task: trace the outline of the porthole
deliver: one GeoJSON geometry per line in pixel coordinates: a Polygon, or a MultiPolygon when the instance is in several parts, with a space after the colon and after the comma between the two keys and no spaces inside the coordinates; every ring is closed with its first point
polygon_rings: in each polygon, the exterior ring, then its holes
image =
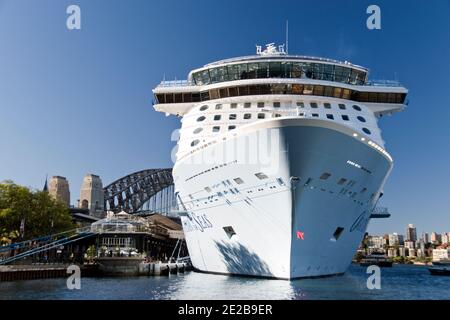
{"type": "Polygon", "coordinates": [[[231,103],[230,106],[231,109],[236,109],[237,107],[237,103],[231,103]]]}
{"type": "Polygon", "coordinates": [[[365,118],[361,116],[358,116],[357,118],[359,121],[364,123],[365,122],[366,122],[365,118]]]}
{"type": "Polygon", "coordinates": [[[357,111],[361,111],[361,108],[357,105],[353,105],[353,109],[357,111]]]}
{"type": "Polygon", "coordinates": [[[338,107],[339,105],[339,109],[344,110],[346,110],[346,108],[345,104],[339,104],[338,107]]]}
{"type": "Polygon", "coordinates": [[[191,145],[192,147],[196,146],[200,141],[198,139],[193,141],[192,140],[191,145]]]}
{"type": "Polygon", "coordinates": [[[237,115],[235,114],[230,114],[229,116],[229,120],[236,120],[237,115]]]}
{"type": "Polygon", "coordinates": [[[208,105],[204,105],[200,107],[200,111],[204,111],[208,109],[208,105]]]}
{"type": "Polygon", "coordinates": [[[258,117],[257,115],[258,119],[264,119],[265,118],[265,114],[263,113],[258,113],[258,117]]]}
{"type": "Polygon", "coordinates": [[[274,108],[280,108],[281,105],[280,102],[274,102],[273,105],[274,108]]]}
{"type": "Polygon", "coordinates": [[[193,133],[196,134],[200,133],[203,129],[204,128],[196,128],[193,133]]]}
{"type": "Polygon", "coordinates": [[[333,114],[326,114],[326,117],[329,119],[334,120],[334,118],[333,114]]]}
{"type": "Polygon", "coordinates": [[[362,131],[367,134],[370,135],[371,133],[371,131],[370,130],[366,128],[362,128],[362,131]]]}
{"type": "Polygon", "coordinates": [[[310,103],[311,108],[318,108],[318,104],[314,102],[310,103]]]}
{"type": "Polygon", "coordinates": [[[221,115],[215,115],[214,117],[214,121],[219,121],[221,119],[221,115]]]}
{"type": "Polygon", "coordinates": [[[246,113],[245,115],[244,113],[244,119],[246,120],[251,119],[251,114],[250,113],[246,113]]]}
{"type": "Polygon", "coordinates": [[[248,103],[244,103],[244,108],[250,108],[251,107],[251,103],[247,102],[248,103]]]}
{"type": "Polygon", "coordinates": [[[315,113],[314,114],[313,112],[312,117],[319,117],[319,114],[315,113]]]}
{"type": "Polygon", "coordinates": [[[264,108],[265,104],[264,102],[258,102],[257,105],[258,108],[264,108]]]}
{"type": "Polygon", "coordinates": [[[331,109],[331,104],[329,103],[324,103],[324,108],[327,109],[331,109]]]}
{"type": "Polygon", "coordinates": [[[230,131],[236,129],[236,126],[232,125],[233,126],[229,126],[228,129],[230,131]]]}
{"type": "Polygon", "coordinates": [[[297,106],[301,108],[304,108],[305,107],[303,102],[297,102],[297,106]]]}
{"type": "Polygon", "coordinates": [[[221,110],[222,108],[222,104],[216,104],[215,109],[217,110],[221,110]]]}
{"type": "Polygon", "coordinates": [[[201,122],[205,120],[206,119],[205,116],[202,116],[198,118],[197,121],[197,122],[201,122]]]}
{"type": "Polygon", "coordinates": [[[345,121],[349,121],[349,119],[348,115],[342,115],[342,119],[345,121]]]}
{"type": "Polygon", "coordinates": [[[215,126],[212,128],[212,132],[219,132],[220,130],[220,126],[215,126]]]}

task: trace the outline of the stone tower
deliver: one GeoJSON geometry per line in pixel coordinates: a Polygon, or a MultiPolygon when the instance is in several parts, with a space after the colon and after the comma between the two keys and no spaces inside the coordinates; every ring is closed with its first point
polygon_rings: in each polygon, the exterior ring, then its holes
{"type": "Polygon", "coordinates": [[[49,194],[55,199],[62,202],[68,207],[70,206],[70,195],[69,184],[68,180],[64,177],[60,176],[53,176],[50,180],[48,191],[49,194]]]}
{"type": "Polygon", "coordinates": [[[80,198],[79,207],[84,209],[88,209],[90,214],[97,217],[102,217],[104,210],[104,197],[102,181],[100,177],[92,174],[89,174],[84,177],[80,193],[80,198]]]}

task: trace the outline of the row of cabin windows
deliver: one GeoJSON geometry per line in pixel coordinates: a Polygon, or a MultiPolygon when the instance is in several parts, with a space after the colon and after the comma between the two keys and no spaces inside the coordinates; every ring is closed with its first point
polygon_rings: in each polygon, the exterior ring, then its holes
{"type": "Polygon", "coordinates": [[[173,93],[160,93],[156,94],[156,99],[158,104],[171,103],[185,103],[200,102],[223,98],[239,96],[264,95],[272,95],[276,94],[283,95],[296,95],[323,96],[363,102],[380,103],[404,103],[406,98],[406,93],[362,92],[341,87],[305,84],[258,84],[256,85],[234,86],[197,92],[173,93]]]}
{"type": "MultiPolygon", "coordinates": [[[[320,105],[316,102],[311,102],[309,104],[311,108],[318,108],[319,106],[320,105]]],[[[339,102],[338,106],[340,110],[346,110],[346,105],[339,102]]],[[[327,103],[323,103],[324,108],[327,109],[332,109],[332,108],[331,104],[326,102],[327,103]]],[[[263,108],[265,107],[265,103],[263,102],[257,102],[257,107],[259,108],[263,108]]],[[[275,108],[279,108],[281,107],[281,103],[279,102],[273,102],[273,107],[275,108]]],[[[305,103],[303,102],[296,102],[297,106],[301,108],[305,108],[305,103]]],[[[202,111],[206,111],[209,107],[208,105],[202,105],[199,110],[202,111]]],[[[352,105],[353,109],[357,111],[361,111],[363,109],[357,105],[352,105]]],[[[223,109],[223,105],[221,104],[216,104],[215,109],[216,110],[221,110],[223,109]]],[[[245,104],[244,102],[244,108],[251,108],[251,104],[250,102],[246,102],[245,104]]],[[[237,103],[231,103],[230,106],[231,109],[236,109],[237,107],[237,103]]]]}
{"type": "MultiPolygon", "coordinates": [[[[220,132],[221,126],[212,126],[212,132],[215,133],[220,132]]],[[[265,119],[266,113],[258,113],[257,116],[258,119],[265,119]]],[[[237,114],[229,114],[229,120],[237,120],[237,114]]],[[[349,115],[341,115],[342,121],[350,121],[349,115]]],[[[246,120],[251,119],[252,115],[251,113],[247,113],[242,118],[246,120]]],[[[326,114],[326,118],[330,120],[335,120],[334,115],[332,114],[326,114]]],[[[368,128],[363,127],[362,131],[370,136],[371,132],[368,128]]],[[[203,128],[200,127],[195,129],[193,133],[197,134],[203,131],[203,128]]],[[[365,123],[366,119],[361,116],[357,116],[357,118],[360,122],[365,123]]],[[[221,120],[221,115],[215,115],[213,120],[217,121],[221,120]]],[[[237,127],[234,125],[228,126],[228,131],[234,130],[237,127]]],[[[196,120],[199,122],[203,121],[206,119],[203,115],[196,120]]],[[[319,117],[319,113],[311,113],[312,117],[319,117]]],[[[195,142],[198,140],[194,140],[191,144],[191,146],[195,146],[198,142],[195,142]]],[[[281,117],[281,114],[274,114],[273,117],[281,117]]]]}
{"type": "MultiPolygon", "coordinates": [[[[217,110],[221,110],[223,109],[223,105],[221,104],[216,104],[214,109],[217,110]]],[[[259,108],[263,108],[265,107],[265,103],[263,102],[257,102],[257,107],[259,108]]],[[[206,111],[209,107],[208,105],[202,105],[199,110],[202,111],[206,111]]],[[[251,105],[253,105],[249,102],[247,102],[243,104],[244,109],[245,108],[251,108],[251,105]]],[[[281,103],[279,102],[273,102],[273,107],[275,108],[279,108],[281,105],[281,103]]],[[[230,106],[231,109],[237,109],[238,104],[236,103],[231,103],[230,106]]]]}
{"type": "MultiPolygon", "coordinates": [[[[243,115],[243,119],[246,120],[250,120],[252,117],[252,113],[246,113],[243,115]]],[[[236,120],[237,118],[237,114],[229,114],[228,116],[228,120],[236,120]]],[[[257,119],[265,119],[266,115],[265,113],[258,113],[257,115],[257,119]]],[[[222,115],[214,115],[213,120],[215,121],[219,121],[222,119],[222,115]]],[[[206,118],[205,116],[201,116],[197,118],[197,122],[201,122],[205,120],[206,118]]]]}
{"type": "MultiPolygon", "coordinates": [[[[310,105],[310,107],[314,109],[317,109],[319,106],[317,102],[312,102],[308,104],[310,105]]],[[[338,106],[340,110],[346,110],[347,108],[345,104],[339,103],[338,106]]],[[[332,107],[330,103],[324,103],[323,105],[325,109],[332,109],[332,107]]],[[[357,111],[362,111],[361,107],[357,105],[353,105],[352,108],[357,111]]],[[[297,106],[301,108],[305,108],[305,104],[302,102],[297,102],[297,106]]]]}
{"type": "MultiPolygon", "coordinates": [[[[249,120],[253,117],[251,113],[246,113],[242,116],[244,120],[249,120]]],[[[265,119],[266,115],[265,113],[258,113],[257,115],[257,119],[265,119]]],[[[237,114],[229,114],[228,119],[229,120],[236,120],[237,118],[237,114]]],[[[222,115],[214,115],[213,120],[215,121],[219,121],[222,119],[222,115]]],[[[365,124],[366,120],[365,118],[361,116],[357,116],[358,121],[359,121],[365,124]]],[[[350,121],[349,116],[347,115],[341,115],[343,121],[350,121]]],[[[205,120],[206,118],[205,116],[201,116],[197,118],[197,122],[201,122],[205,120]]],[[[332,120],[334,120],[334,115],[332,114],[326,114],[326,118],[332,120]]],[[[319,117],[319,113],[312,113],[312,117],[319,117]]],[[[201,132],[201,128],[197,128],[193,133],[197,133],[201,132]]],[[[282,115],[275,114],[274,118],[275,117],[278,117],[282,115]]]]}

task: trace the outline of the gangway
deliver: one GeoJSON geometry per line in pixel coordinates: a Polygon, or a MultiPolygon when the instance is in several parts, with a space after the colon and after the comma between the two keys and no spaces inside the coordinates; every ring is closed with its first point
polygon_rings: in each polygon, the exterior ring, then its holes
{"type": "Polygon", "coordinates": [[[12,250],[18,248],[24,248],[33,246],[33,248],[13,256],[7,258],[0,261],[0,265],[4,265],[33,255],[39,253],[46,251],[65,245],[90,237],[97,233],[91,232],[90,227],[84,228],[71,230],[52,235],[25,241],[7,246],[0,247],[0,252],[3,251],[12,250]],[[64,237],[48,242],[49,239],[53,239],[57,236],[63,235],[64,237]],[[43,241],[42,239],[46,239],[48,241],[43,241]],[[40,239],[40,241],[36,241],[36,239],[40,239]]]}

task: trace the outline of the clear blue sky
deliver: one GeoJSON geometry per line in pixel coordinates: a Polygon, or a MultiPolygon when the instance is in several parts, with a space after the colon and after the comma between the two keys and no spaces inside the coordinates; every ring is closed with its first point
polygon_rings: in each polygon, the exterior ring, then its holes
{"type": "Polygon", "coordinates": [[[172,166],[170,155],[173,144],[170,140],[170,133],[179,126],[178,119],[153,112],[151,90],[163,77],[184,79],[189,70],[215,60],[254,53],[256,44],[284,41],[284,25],[287,18],[290,26],[290,53],[321,56],[350,61],[370,68],[372,79],[399,79],[410,91],[410,103],[406,112],[382,119],[380,123],[388,149],[395,159],[395,167],[386,186],[382,204],[390,208],[392,219],[372,221],[369,231],[375,233],[395,232],[404,233],[408,222],[417,225],[419,231],[450,231],[450,1],[248,1],[40,0],[0,0],[0,180],[11,179],[17,183],[41,189],[46,174],[66,176],[70,182],[73,204],[78,199],[81,180],[86,173],[100,174],[105,184],[134,171],[149,168],[172,166]],[[82,12],[82,31],[69,31],[66,27],[66,7],[71,4],[80,5],[82,12]],[[372,32],[366,28],[366,7],[371,4],[380,5],[382,12],[382,30],[372,32]]]}

